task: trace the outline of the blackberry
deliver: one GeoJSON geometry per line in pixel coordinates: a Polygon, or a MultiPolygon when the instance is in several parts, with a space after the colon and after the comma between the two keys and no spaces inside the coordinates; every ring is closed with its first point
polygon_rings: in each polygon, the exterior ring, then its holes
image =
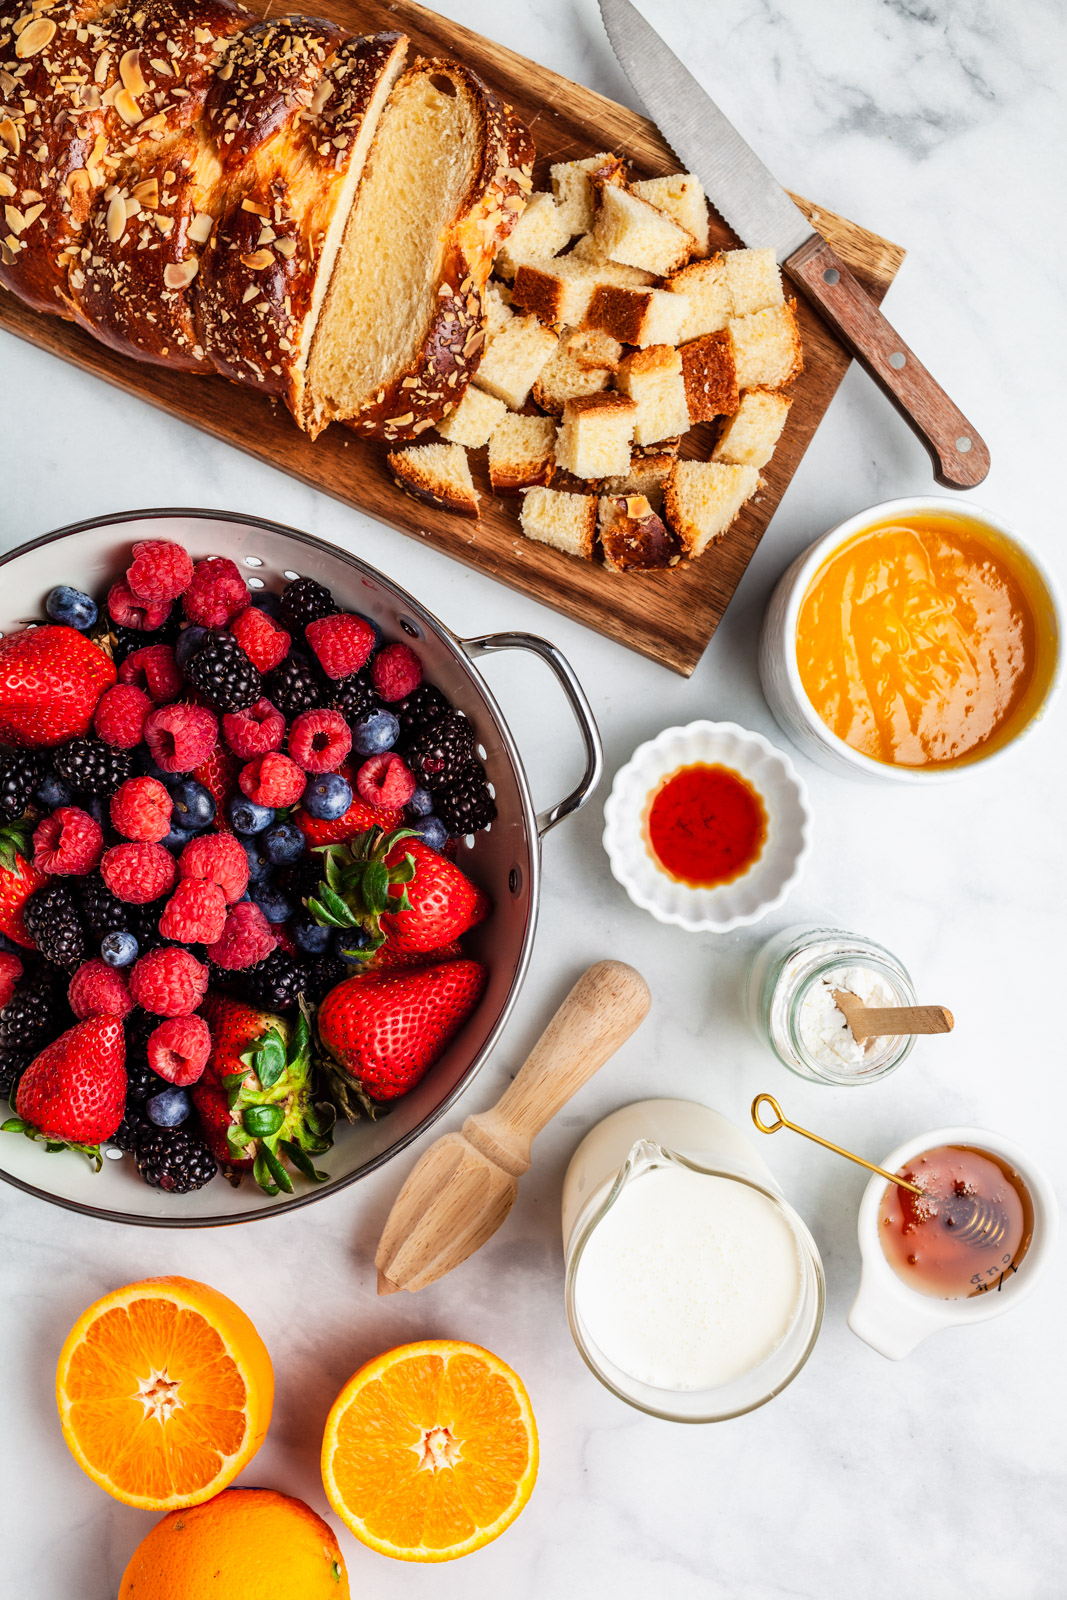
{"type": "Polygon", "coordinates": [[[0,1099],[6,1098],[13,1109],[18,1084],[22,1075],[32,1058],[32,1054],[22,1051],[0,1048],[0,1099]]]}
{"type": "Polygon", "coordinates": [[[453,709],[442,692],[431,684],[423,682],[401,701],[389,707],[400,723],[399,742],[401,746],[408,742],[423,726],[440,720],[453,709]]]}
{"type": "Polygon", "coordinates": [[[132,931],[132,917],[137,908],[121,900],[110,891],[99,874],[95,873],[75,879],[76,892],[81,912],[90,933],[98,942],[108,933],[116,931],[132,931]]]}
{"type": "Polygon", "coordinates": [[[438,789],[457,777],[474,760],[474,736],[470,722],[458,712],[450,710],[437,721],[422,724],[409,742],[407,752],[408,765],[415,774],[436,796],[438,789]]]}
{"type": "Polygon", "coordinates": [[[490,793],[484,771],[478,763],[472,762],[454,775],[439,782],[434,792],[436,813],[450,834],[463,835],[479,832],[497,816],[497,809],[490,793]]]}
{"type": "Polygon", "coordinates": [[[277,948],[242,974],[241,988],[251,1004],[260,1005],[269,1010],[285,1010],[293,1008],[304,990],[307,977],[305,968],[284,950],[277,948]]]}
{"type": "Polygon", "coordinates": [[[355,970],[337,956],[328,954],[309,958],[305,964],[305,997],[312,1005],[318,1005],[332,989],[352,975],[355,970]]]}
{"type": "Polygon", "coordinates": [[[130,775],[132,767],[132,756],[129,751],[110,746],[97,739],[76,739],[57,748],[53,755],[53,765],[58,776],[73,789],[93,796],[110,797],[130,775]]]}
{"type": "Polygon", "coordinates": [[[332,705],[351,726],[361,721],[375,711],[382,709],[381,703],[375,692],[368,672],[364,669],[334,683],[332,687],[332,705]]]}
{"type": "Polygon", "coordinates": [[[180,630],[181,616],[175,608],[161,628],[149,631],[136,629],[113,622],[109,616],[107,620],[111,641],[113,659],[118,666],[137,650],[156,644],[174,642],[180,630]]]}
{"type": "Polygon", "coordinates": [[[73,970],[86,959],[88,952],[82,924],[71,891],[61,883],[52,882],[35,891],[24,903],[23,915],[26,928],[44,958],[67,970],[73,970]]]}
{"type": "Polygon", "coordinates": [[[129,931],[137,938],[139,947],[139,956],[168,944],[178,942],[166,939],[159,931],[159,921],[164,908],[164,901],[158,900],[143,905],[130,907],[129,931]]]}
{"type": "Polygon", "coordinates": [[[62,1033],[68,1025],[69,1015],[66,999],[66,974],[40,963],[28,965],[8,1003],[0,1012],[0,1048],[12,1051],[24,1051],[33,1056],[62,1033]]]}
{"type": "Polygon", "coordinates": [[[326,685],[324,676],[303,657],[292,651],[283,662],[263,677],[263,693],[289,719],[305,711],[325,704],[331,691],[326,685]]]}
{"type": "Polygon", "coordinates": [[[127,1099],[123,1117],[116,1131],[104,1142],[116,1146],[123,1151],[131,1154],[135,1152],[138,1139],[145,1135],[152,1126],[147,1117],[140,1102],[134,1103],[127,1099]]]}
{"type": "MultiPolygon", "coordinates": [[[[127,1063],[127,1109],[131,1105],[141,1105],[152,1096],[168,1087],[167,1081],[154,1072],[143,1057],[143,1046],[141,1058],[127,1063]]],[[[149,1019],[150,1024],[146,1032],[151,1032],[160,1022],[160,1018],[154,1016],[149,1019]]]]}
{"type": "Polygon", "coordinates": [[[329,590],[310,578],[299,578],[289,583],[281,596],[280,615],[282,626],[292,634],[301,634],[310,622],[336,613],[339,609],[329,590]]]}
{"type": "Polygon", "coordinates": [[[186,678],[201,694],[211,708],[220,713],[236,712],[247,708],[263,697],[263,678],[232,634],[221,634],[214,637],[187,662],[184,669],[186,678]]]}
{"type": "Polygon", "coordinates": [[[323,879],[324,865],[323,857],[316,852],[311,852],[296,863],[279,869],[276,878],[278,886],[288,899],[299,905],[315,892],[323,879]]]}
{"type": "Polygon", "coordinates": [[[44,764],[39,754],[28,751],[4,751],[0,756],[0,821],[7,822],[21,818],[43,776],[44,764]]]}
{"type": "Polygon", "coordinates": [[[134,1153],[139,1174],[146,1183],[167,1192],[183,1194],[201,1188],[216,1175],[218,1168],[215,1158],[199,1139],[184,1128],[160,1129],[147,1122],[136,1140],[134,1153]]]}

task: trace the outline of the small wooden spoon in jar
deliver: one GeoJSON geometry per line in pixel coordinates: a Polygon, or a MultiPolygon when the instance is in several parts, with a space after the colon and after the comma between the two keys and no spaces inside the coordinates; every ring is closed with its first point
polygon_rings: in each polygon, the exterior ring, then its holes
{"type": "Polygon", "coordinates": [[[854,1039],[860,1044],[868,1038],[937,1034],[950,1032],[954,1025],[953,1014],[945,1007],[933,1005],[906,1007],[867,1007],[853,992],[835,989],[833,993],[835,1003],[846,1019],[854,1039]]]}

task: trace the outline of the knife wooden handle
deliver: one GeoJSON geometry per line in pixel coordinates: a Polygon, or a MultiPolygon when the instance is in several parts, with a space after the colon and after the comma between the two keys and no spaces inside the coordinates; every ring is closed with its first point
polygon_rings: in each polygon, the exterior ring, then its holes
{"type": "Polygon", "coordinates": [[[817,233],[783,263],[786,271],[844,339],[927,446],[934,461],[936,481],[950,488],[967,489],[981,484],[990,469],[989,452],[982,438],[893,328],[830,244],[817,233]]]}

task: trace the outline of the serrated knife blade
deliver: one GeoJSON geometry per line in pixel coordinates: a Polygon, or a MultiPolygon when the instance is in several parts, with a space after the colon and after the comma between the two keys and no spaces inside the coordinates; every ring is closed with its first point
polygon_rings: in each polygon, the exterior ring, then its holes
{"type": "Polygon", "coordinates": [[[989,471],[989,453],[981,437],[896,332],[830,244],[817,231],[680,60],[629,0],[598,0],[605,28],[620,65],[677,156],[703,183],[710,202],[747,247],[774,249],[778,262],[876,380],[931,452],[937,481],[951,488],[972,488],[982,481],[989,471]]]}

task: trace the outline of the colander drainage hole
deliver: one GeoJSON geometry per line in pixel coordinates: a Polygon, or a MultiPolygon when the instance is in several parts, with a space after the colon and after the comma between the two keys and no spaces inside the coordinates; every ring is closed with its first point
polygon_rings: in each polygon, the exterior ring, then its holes
{"type": "Polygon", "coordinates": [[[263,565],[262,559],[257,556],[249,555],[244,558],[244,564],[249,567],[259,567],[263,565]]]}
{"type": "Polygon", "coordinates": [[[476,752],[480,760],[484,762],[487,758],[487,752],[483,744],[478,744],[476,752]]]}
{"type": "Polygon", "coordinates": [[[295,581],[300,576],[297,572],[289,570],[284,570],[283,575],[288,581],[295,581]]]}
{"type": "Polygon", "coordinates": [[[264,580],[257,576],[250,576],[247,580],[247,586],[251,589],[256,590],[264,588],[264,580]]]}
{"type": "Polygon", "coordinates": [[[518,895],[521,889],[522,883],[522,875],[519,866],[513,866],[509,873],[508,885],[510,893],[514,896],[518,895]]]}
{"type": "Polygon", "coordinates": [[[404,617],[398,617],[398,624],[403,631],[409,636],[417,639],[422,637],[422,631],[416,624],[409,619],[404,617]]]}

